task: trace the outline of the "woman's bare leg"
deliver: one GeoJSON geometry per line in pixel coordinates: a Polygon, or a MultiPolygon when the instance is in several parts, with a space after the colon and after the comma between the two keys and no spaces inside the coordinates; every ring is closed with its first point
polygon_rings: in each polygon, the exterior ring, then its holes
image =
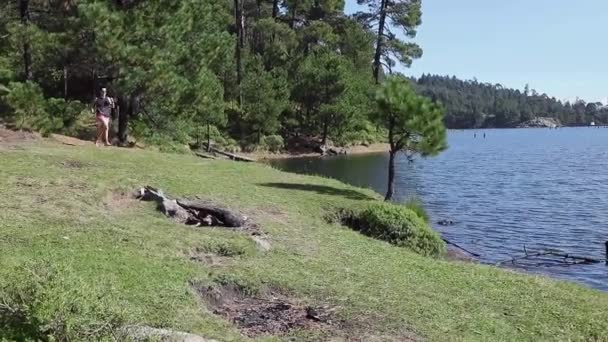
{"type": "Polygon", "coordinates": [[[101,142],[103,131],[103,125],[98,119],[97,121],[97,125],[96,136],[95,145],[99,147],[99,146],[101,142]]]}
{"type": "Polygon", "coordinates": [[[104,126],[104,134],[105,144],[106,146],[110,146],[111,145],[109,141],[109,122],[107,122],[104,126]]]}

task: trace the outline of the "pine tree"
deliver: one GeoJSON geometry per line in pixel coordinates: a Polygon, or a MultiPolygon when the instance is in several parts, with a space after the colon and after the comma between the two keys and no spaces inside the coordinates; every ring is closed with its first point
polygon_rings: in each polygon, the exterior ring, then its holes
{"type": "Polygon", "coordinates": [[[401,63],[406,66],[410,66],[413,59],[422,57],[422,49],[415,43],[402,41],[398,36],[399,30],[408,38],[414,38],[416,35],[416,29],[421,23],[421,0],[357,0],[360,5],[366,4],[369,10],[357,13],[356,17],[370,29],[376,28],[376,38],[375,51],[373,63],[373,75],[376,83],[380,83],[383,71],[382,66],[386,67],[390,74],[397,62],[401,63]]]}
{"type": "Polygon", "coordinates": [[[390,145],[388,175],[388,186],[385,200],[391,200],[394,193],[395,157],[398,152],[404,152],[408,160],[413,160],[415,155],[429,156],[438,154],[447,148],[445,127],[443,123],[443,109],[425,97],[416,94],[407,80],[397,77],[391,77],[384,82],[379,90],[376,98],[378,106],[376,121],[388,131],[388,141],[390,145]]]}

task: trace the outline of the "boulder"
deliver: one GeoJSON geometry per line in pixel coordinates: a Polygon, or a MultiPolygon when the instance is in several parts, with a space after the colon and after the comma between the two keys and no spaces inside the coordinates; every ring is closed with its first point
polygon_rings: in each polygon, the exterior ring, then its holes
{"type": "Polygon", "coordinates": [[[144,326],[131,326],[124,329],[125,334],[133,341],[148,341],[152,340],[155,341],[178,342],[218,342],[217,340],[207,339],[197,335],[165,329],[161,329],[144,326]]]}
{"type": "Polygon", "coordinates": [[[559,119],[544,117],[537,117],[537,118],[524,122],[517,126],[517,128],[555,128],[563,126],[559,120],[559,119]]]}
{"type": "Polygon", "coordinates": [[[445,219],[438,221],[437,224],[443,226],[450,226],[455,224],[455,222],[451,220],[445,219]]]}

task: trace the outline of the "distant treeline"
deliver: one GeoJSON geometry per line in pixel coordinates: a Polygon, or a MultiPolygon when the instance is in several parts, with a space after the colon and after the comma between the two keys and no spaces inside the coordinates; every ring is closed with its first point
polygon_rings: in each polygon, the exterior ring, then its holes
{"type": "Polygon", "coordinates": [[[445,123],[449,128],[512,127],[537,117],[546,117],[557,118],[565,125],[589,125],[592,121],[602,125],[608,123],[608,107],[599,102],[586,102],[582,100],[578,100],[573,103],[561,101],[544,93],[540,94],[527,86],[523,92],[517,89],[506,88],[499,84],[483,83],[476,80],[461,80],[455,77],[426,74],[417,79],[413,79],[421,93],[443,104],[446,108],[445,123]]]}

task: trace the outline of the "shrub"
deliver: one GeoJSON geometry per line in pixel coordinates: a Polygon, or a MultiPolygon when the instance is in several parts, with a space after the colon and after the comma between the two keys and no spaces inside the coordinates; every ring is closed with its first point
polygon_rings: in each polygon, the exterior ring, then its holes
{"type": "Polygon", "coordinates": [[[424,222],[428,224],[430,220],[429,216],[422,202],[417,198],[413,197],[414,198],[411,198],[404,204],[406,208],[407,208],[416,213],[424,222]]]}
{"type": "Polygon", "coordinates": [[[7,93],[4,97],[6,102],[12,110],[12,115],[10,119],[17,129],[25,129],[38,131],[44,135],[54,132],[65,132],[75,125],[79,116],[85,108],[83,104],[77,101],[66,101],[60,98],[51,98],[45,99],[39,85],[33,82],[28,81],[26,82],[11,82],[5,92],[7,93]]]}
{"type": "Polygon", "coordinates": [[[54,119],[57,123],[53,130],[63,133],[72,133],[79,119],[84,115],[89,117],[92,115],[86,110],[86,106],[82,103],[78,101],[69,101],[59,98],[49,98],[47,101],[47,112],[49,117],[54,119]]]}
{"type": "Polygon", "coordinates": [[[6,103],[13,109],[13,114],[12,121],[17,129],[42,130],[51,129],[58,123],[48,122],[49,116],[47,112],[46,103],[41,89],[39,85],[33,82],[28,81],[23,83],[19,82],[10,82],[8,88],[10,91],[5,96],[6,103]]]}
{"type": "Polygon", "coordinates": [[[270,152],[277,153],[281,151],[284,147],[284,142],[283,138],[279,135],[269,135],[271,136],[266,136],[262,138],[261,144],[264,148],[270,152]]]}
{"type": "Polygon", "coordinates": [[[383,240],[395,245],[408,248],[417,253],[428,256],[438,256],[445,253],[445,245],[438,233],[432,230],[417,213],[405,207],[388,203],[376,203],[355,214],[346,222],[353,228],[368,236],[383,240]]]}

